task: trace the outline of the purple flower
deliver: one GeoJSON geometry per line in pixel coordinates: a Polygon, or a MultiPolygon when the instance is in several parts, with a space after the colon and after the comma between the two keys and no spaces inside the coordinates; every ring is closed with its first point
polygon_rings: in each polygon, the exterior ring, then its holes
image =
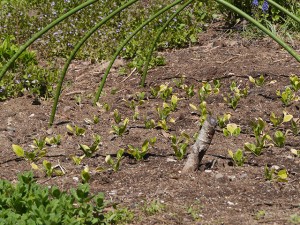
{"type": "Polygon", "coordinates": [[[253,0],[252,5],[256,7],[258,7],[259,2],[257,1],[259,0],[253,0]]]}
{"type": "Polygon", "coordinates": [[[269,5],[267,1],[265,0],[263,3],[262,7],[262,11],[265,13],[268,11],[269,7],[269,5]]]}

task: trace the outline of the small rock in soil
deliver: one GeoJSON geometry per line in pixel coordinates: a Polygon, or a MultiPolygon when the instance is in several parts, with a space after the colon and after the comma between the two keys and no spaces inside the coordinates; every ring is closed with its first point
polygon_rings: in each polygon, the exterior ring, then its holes
{"type": "Polygon", "coordinates": [[[224,178],[224,175],[220,173],[217,173],[215,176],[216,179],[220,179],[224,178]]]}

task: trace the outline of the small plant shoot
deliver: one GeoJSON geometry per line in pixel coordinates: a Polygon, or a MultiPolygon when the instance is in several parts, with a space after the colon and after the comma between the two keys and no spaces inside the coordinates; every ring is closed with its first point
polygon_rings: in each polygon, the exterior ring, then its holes
{"type": "Polygon", "coordinates": [[[228,153],[230,157],[231,157],[233,161],[236,166],[243,166],[246,159],[244,155],[243,150],[239,149],[235,152],[231,151],[233,150],[228,150],[228,153]]]}

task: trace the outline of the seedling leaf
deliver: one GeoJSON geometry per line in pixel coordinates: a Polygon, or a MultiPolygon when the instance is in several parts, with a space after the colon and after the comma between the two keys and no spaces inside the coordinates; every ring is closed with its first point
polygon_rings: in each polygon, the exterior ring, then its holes
{"type": "Polygon", "coordinates": [[[13,144],[12,146],[13,150],[18,157],[24,157],[24,151],[22,147],[18,145],[13,144]]]}

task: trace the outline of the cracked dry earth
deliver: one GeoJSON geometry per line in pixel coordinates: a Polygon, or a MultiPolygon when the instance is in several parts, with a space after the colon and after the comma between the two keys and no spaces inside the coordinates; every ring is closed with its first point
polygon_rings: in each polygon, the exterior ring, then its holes
{"type": "MultiPolygon", "coordinates": [[[[107,113],[102,107],[94,107],[90,97],[94,92],[104,72],[105,64],[94,64],[84,61],[75,61],[69,70],[59,104],[54,126],[49,129],[48,124],[52,101],[40,100],[40,104],[33,104],[34,99],[27,95],[0,103],[0,178],[15,181],[18,173],[32,169],[30,163],[15,156],[11,148],[11,144],[18,144],[29,150],[33,139],[61,134],[62,138],[61,146],[49,147],[45,158],[53,164],[60,164],[66,171],[66,175],[47,178],[42,171],[35,171],[37,182],[43,185],[57,185],[65,190],[78,185],[81,170],[88,164],[91,172],[90,184],[92,192],[104,192],[107,200],[116,203],[119,208],[126,207],[136,215],[129,224],[226,224],[230,225],[251,224],[293,224],[292,217],[300,214],[300,158],[293,155],[291,149],[300,149],[300,136],[288,134],[284,148],[272,146],[265,148],[259,157],[246,152],[247,162],[241,167],[234,167],[227,153],[229,149],[235,151],[243,146],[245,142],[254,142],[250,122],[260,117],[267,122],[266,131],[272,135],[276,129],[271,125],[269,117],[271,112],[280,115],[284,109],[295,117],[299,117],[299,101],[285,108],[276,94],[276,90],[283,90],[290,82],[288,77],[292,74],[299,75],[299,64],[275,43],[268,39],[253,40],[245,39],[237,35],[231,36],[221,32],[211,30],[200,35],[198,44],[184,49],[172,50],[158,53],[166,57],[167,65],[150,70],[145,88],[139,87],[140,75],[135,71],[124,76],[119,75],[118,70],[124,63],[122,59],[118,61],[108,78],[100,104],[108,103],[111,108],[107,113]],[[222,115],[226,112],[231,114],[230,122],[240,125],[242,132],[238,137],[224,137],[222,130],[218,128],[198,171],[187,176],[182,176],[181,171],[186,160],[176,160],[171,146],[170,135],[179,135],[183,131],[192,136],[199,131],[199,114],[190,108],[189,104],[199,105],[198,96],[188,97],[185,91],[176,87],[174,79],[179,79],[185,77],[184,83],[189,86],[194,85],[195,92],[202,86],[202,82],[219,79],[222,85],[219,94],[207,97],[207,108],[213,116],[222,115]],[[162,107],[163,99],[151,97],[150,88],[162,84],[168,84],[180,99],[177,110],[169,116],[175,119],[175,123],[168,123],[169,130],[165,131],[159,128],[145,129],[144,120],[149,119],[159,120],[156,108],[162,107]],[[157,142],[143,161],[137,161],[126,155],[121,163],[119,172],[109,170],[97,173],[97,167],[109,168],[104,159],[107,154],[115,155],[118,150],[129,145],[140,146],[146,138],[157,137],[157,142]],[[230,109],[221,96],[230,92],[229,86],[233,80],[242,88],[249,84],[249,94],[239,102],[236,110],[230,109]],[[99,134],[102,138],[99,150],[93,157],[84,159],[80,165],[75,165],[69,155],[83,155],[77,144],[92,144],[94,134],[99,134]],[[130,120],[127,133],[120,138],[112,134],[113,109],[118,109],[124,120],[127,116],[130,120]],[[265,181],[264,169],[266,165],[288,170],[288,182],[265,181]],[[146,92],[145,102],[138,106],[139,118],[133,119],[134,111],[128,106],[131,101],[138,103],[136,92],[146,92]],[[66,124],[77,125],[86,129],[86,135],[78,137],[67,134],[66,124]],[[146,212],[145,207],[150,205],[154,199],[163,204],[164,208],[152,215],[146,212]],[[250,75],[254,77],[264,75],[266,82],[262,87],[257,87],[248,81],[250,75]],[[95,114],[101,121],[97,124],[89,123],[95,114]],[[80,105],[75,100],[79,94],[82,98],[80,105]]],[[[289,128],[289,123],[278,128],[284,130],[289,128]]],[[[36,162],[40,167],[43,158],[36,162]]],[[[294,45],[295,50],[299,50],[299,45],[294,45]]]]}

